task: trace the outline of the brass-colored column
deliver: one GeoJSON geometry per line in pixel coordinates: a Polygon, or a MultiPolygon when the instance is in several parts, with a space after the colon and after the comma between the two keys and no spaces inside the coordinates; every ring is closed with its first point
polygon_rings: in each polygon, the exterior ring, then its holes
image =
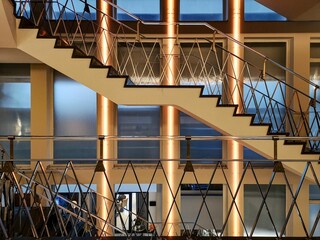
{"type": "MultiPolygon", "coordinates": [[[[31,64],[30,69],[31,95],[31,106],[30,127],[31,135],[42,136],[53,136],[53,70],[49,67],[43,64],[31,64]]],[[[53,143],[52,139],[32,139],[31,142],[31,159],[38,160],[53,159],[53,143]]],[[[52,161],[43,162],[44,167],[52,163],[52,161]]],[[[32,170],[35,166],[36,162],[32,160],[31,165],[32,170]]]]}
{"type": "MultiPolygon", "coordinates": [[[[163,165],[170,187],[168,186],[166,182],[163,183],[162,202],[162,215],[163,223],[167,218],[167,223],[164,227],[163,235],[175,236],[180,234],[179,222],[181,221],[179,217],[177,206],[180,207],[180,193],[175,200],[178,205],[174,204],[170,212],[170,209],[173,202],[173,196],[177,191],[179,186],[178,161],[162,161],[163,165]]],[[[161,118],[162,122],[161,129],[161,135],[166,137],[179,136],[179,112],[173,106],[167,106],[162,108],[161,114],[162,114],[161,118]]],[[[163,140],[161,143],[161,159],[166,160],[180,159],[180,145],[179,141],[175,140],[163,140]]]]}
{"type": "MultiPolygon", "coordinates": [[[[108,199],[113,199],[113,190],[114,183],[112,183],[112,178],[110,178],[111,173],[114,163],[115,162],[109,159],[116,159],[117,155],[117,145],[115,141],[111,140],[104,139],[102,146],[102,151],[99,142],[97,145],[97,152],[98,158],[102,157],[105,170],[105,174],[103,172],[96,172],[97,182],[97,192],[103,196],[108,199]],[[111,184],[112,189],[109,188],[105,175],[106,174],[111,184]]],[[[112,102],[106,98],[102,96],[97,94],[97,131],[98,135],[111,136],[117,135],[117,105],[112,102]]],[[[100,196],[97,200],[97,212],[98,216],[105,220],[111,223],[114,221],[113,216],[112,205],[112,201],[104,201],[100,196]]],[[[101,222],[100,228],[101,227],[105,226],[104,230],[107,232],[107,236],[112,235],[112,229],[103,223],[101,222]]]]}
{"type": "MultiPolygon", "coordinates": [[[[244,200],[243,185],[237,193],[237,190],[241,177],[243,166],[243,161],[232,161],[233,160],[243,159],[243,146],[237,142],[232,140],[227,140],[227,159],[230,160],[228,164],[228,179],[232,194],[235,198],[235,203],[232,208],[231,214],[228,220],[228,236],[243,236],[243,228],[240,216],[244,218],[244,200]],[[238,211],[236,208],[237,205],[238,211]]],[[[234,78],[230,78],[228,82],[230,91],[233,95],[229,99],[230,103],[238,105],[238,113],[243,108],[241,98],[243,89],[243,77],[241,73],[242,62],[236,57],[232,57],[228,70],[234,78]]],[[[232,26],[232,37],[239,41],[243,42],[241,34],[241,22],[243,18],[243,13],[244,9],[242,0],[233,0],[229,1],[230,19],[232,26]]],[[[229,40],[228,47],[230,52],[241,58],[244,56],[244,52],[241,46],[229,40]]],[[[228,210],[233,202],[232,196],[228,196],[228,210]]]]}
{"type": "MultiPolygon", "coordinates": [[[[163,85],[174,85],[179,84],[177,80],[179,64],[179,48],[176,41],[177,35],[177,27],[176,23],[178,19],[178,1],[169,0],[165,0],[162,5],[163,19],[167,24],[167,31],[166,38],[162,43],[163,50],[162,63],[162,70],[164,73],[163,85]]],[[[167,175],[170,187],[165,183],[163,184],[162,207],[162,215],[163,223],[167,218],[167,223],[162,234],[170,236],[176,236],[180,234],[179,222],[181,221],[178,212],[177,206],[180,207],[180,193],[175,200],[178,205],[174,204],[173,208],[170,210],[173,200],[172,194],[176,193],[179,187],[178,161],[164,161],[163,163],[164,169],[167,175]]],[[[172,106],[161,106],[161,136],[170,137],[180,135],[179,111],[172,106]]],[[[161,142],[161,159],[168,160],[180,158],[180,145],[179,141],[173,140],[165,140],[161,142]]]]}
{"type": "MultiPolygon", "coordinates": [[[[113,199],[114,185],[110,177],[114,162],[109,159],[116,159],[117,155],[117,143],[114,141],[105,139],[102,144],[103,148],[101,151],[99,141],[97,145],[97,154],[98,158],[102,155],[105,172],[111,184],[112,189],[109,189],[104,173],[101,172],[97,172],[97,192],[108,199],[113,199]]],[[[107,136],[117,136],[117,105],[108,99],[97,93],[97,134],[107,136]]],[[[97,57],[104,65],[112,66],[112,57],[110,48],[108,47],[111,43],[112,39],[108,31],[109,27],[109,18],[105,15],[112,16],[112,7],[103,0],[99,0],[97,3],[98,9],[107,15],[97,13],[97,22],[99,22],[101,27],[98,45],[97,57]]],[[[97,199],[98,216],[108,222],[113,223],[114,219],[111,201],[104,201],[101,197],[97,199]]],[[[106,236],[111,236],[114,230],[103,223],[98,227],[104,227],[104,231],[106,231],[106,236]]]]}

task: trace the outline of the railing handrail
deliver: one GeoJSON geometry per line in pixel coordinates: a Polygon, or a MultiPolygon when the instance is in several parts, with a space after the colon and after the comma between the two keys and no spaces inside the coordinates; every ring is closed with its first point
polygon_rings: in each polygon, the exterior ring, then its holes
{"type": "MultiPolygon", "coordinates": [[[[238,141],[259,140],[263,141],[268,140],[284,140],[295,141],[316,140],[320,140],[320,136],[316,136],[312,137],[311,136],[299,137],[288,136],[284,135],[260,136],[230,136],[226,135],[222,136],[194,136],[188,135],[166,136],[128,136],[106,135],[89,136],[87,135],[60,136],[48,135],[15,135],[15,140],[20,141],[44,140],[65,141],[95,141],[99,140],[114,141],[144,141],[148,140],[152,141],[171,140],[175,140],[180,141],[189,139],[193,141],[223,140],[233,140],[238,141]]],[[[10,141],[6,135],[0,135],[0,141],[10,141]]]]}

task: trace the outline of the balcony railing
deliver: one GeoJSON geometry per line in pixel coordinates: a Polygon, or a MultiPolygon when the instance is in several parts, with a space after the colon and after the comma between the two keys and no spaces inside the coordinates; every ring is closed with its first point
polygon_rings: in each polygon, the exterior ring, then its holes
{"type": "MultiPolygon", "coordinates": [[[[306,205],[308,201],[311,209],[318,206],[320,191],[318,161],[276,159],[276,144],[274,161],[268,160],[269,164],[254,160],[231,160],[211,159],[211,164],[197,165],[197,160],[187,158],[183,160],[179,159],[167,160],[159,159],[147,160],[146,165],[131,158],[120,162],[116,159],[86,159],[87,164],[74,164],[78,159],[44,159],[40,160],[30,159],[28,166],[19,164],[20,159],[14,159],[14,141],[43,141],[98,141],[102,147],[102,141],[164,141],[169,139],[173,141],[244,140],[262,141],[268,139],[277,142],[278,138],[267,137],[203,136],[149,137],[85,136],[62,137],[56,136],[1,136],[0,141],[9,143],[9,148],[3,148],[3,155],[1,173],[0,200],[2,204],[0,223],[0,236],[7,239],[17,236],[40,238],[57,237],[71,238],[76,237],[115,237],[156,239],[171,236],[183,236],[189,238],[228,239],[230,233],[227,229],[235,223],[230,213],[236,210],[237,222],[242,226],[244,238],[266,237],[275,238],[297,237],[311,239],[320,236],[318,224],[319,218],[314,216],[320,214],[314,210],[309,213],[309,209],[306,205]],[[166,163],[179,161],[174,180],[178,184],[174,187],[166,163]],[[231,166],[240,162],[239,175],[237,179],[230,177],[235,173],[231,166]],[[175,211],[180,218],[171,223],[170,217],[171,211],[175,211]],[[165,200],[171,210],[164,213],[161,207],[165,200]],[[190,213],[189,203],[192,199],[193,209],[190,213]],[[291,167],[298,166],[293,174],[291,167]],[[296,229],[291,228],[294,221],[296,229]]],[[[306,139],[278,136],[281,139],[302,141],[306,139]]],[[[192,144],[188,144],[187,152],[192,152],[192,144]]]]}

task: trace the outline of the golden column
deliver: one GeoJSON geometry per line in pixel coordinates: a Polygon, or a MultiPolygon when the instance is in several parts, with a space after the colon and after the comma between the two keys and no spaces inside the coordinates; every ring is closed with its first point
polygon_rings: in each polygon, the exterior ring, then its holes
{"type": "MultiPolygon", "coordinates": [[[[228,196],[228,210],[233,203],[231,214],[228,220],[228,236],[243,236],[243,228],[240,216],[244,218],[244,199],[243,186],[237,191],[243,168],[243,162],[239,160],[243,158],[243,146],[236,141],[232,140],[227,140],[227,159],[231,160],[228,164],[228,179],[233,197],[236,195],[234,203],[230,193],[228,196]]],[[[240,112],[242,108],[242,103],[241,98],[243,90],[243,77],[241,74],[241,67],[242,63],[237,57],[232,57],[228,70],[233,78],[228,80],[229,87],[229,91],[233,94],[228,98],[231,104],[238,104],[238,112],[240,112]]],[[[243,18],[243,0],[231,0],[229,3],[230,20],[232,25],[232,37],[238,41],[243,42],[241,34],[241,22],[243,18]]],[[[228,41],[228,50],[236,56],[243,58],[244,54],[243,48],[238,44],[232,41],[228,41]]]]}
{"type": "MultiPolygon", "coordinates": [[[[179,13],[178,9],[179,9],[178,1],[171,0],[163,1],[162,9],[163,13],[163,21],[167,23],[166,28],[166,39],[163,40],[162,45],[163,50],[162,63],[162,70],[164,73],[164,78],[162,82],[163,85],[176,85],[177,83],[178,70],[179,66],[179,48],[177,40],[176,22],[178,22],[179,13]]],[[[176,199],[177,205],[174,204],[172,208],[171,207],[174,200],[172,194],[174,194],[178,191],[179,185],[178,167],[180,163],[177,161],[164,161],[163,166],[168,178],[169,186],[164,182],[162,188],[162,215],[163,223],[167,218],[167,223],[164,227],[163,235],[175,236],[180,234],[179,222],[181,221],[178,212],[177,206],[180,207],[180,195],[179,193],[176,199]]],[[[169,139],[170,137],[179,136],[180,132],[179,111],[172,106],[161,106],[161,136],[168,137],[168,139],[161,142],[161,151],[160,158],[164,160],[180,159],[180,145],[179,141],[169,139]]]]}
{"type": "MultiPolygon", "coordinates": [[[[101,172],[97,172],[97,192],[103,197],[97,197],[97,214],[108,223],[113,223],[114,219],[114,212],[112,208],[112,203],[114,188],[114,183],[111,182],[112,189],[109,188],[105,175],[111,180],[110,176],[114,163],[115,162],[109,159],[116,159],[117,155],[117,143],[113,140],[104,139],[102,144],[98,143],[97,146],[97,157],[104,159],[103,164],[106,173],[101,172]]],[[[97,57],[104,65],[113,66],[113,49],[111,48],[113,40],[109,32],[110,28],[110,18],[107,16],[112,16],[112,7],[103,0],[99,0],[97,3],[97,9],[102,12],[97,14],[97,21],[100,25],[99,39],[97,43],[97,57]]],[[[105,97],[97,93],[97,134],[100,136],[117,136],[117,105],[105,97]]],[[[112,228],[103,222],[99,222],[100,226],[105,231],[104,235],[109,236],[113,234],[112,228]]]]}

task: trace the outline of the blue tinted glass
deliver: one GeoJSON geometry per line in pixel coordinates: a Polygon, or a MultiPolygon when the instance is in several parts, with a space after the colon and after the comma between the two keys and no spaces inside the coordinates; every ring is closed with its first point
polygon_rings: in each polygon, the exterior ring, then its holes
{"type": "Polygon", "coordinates": [[[50,18],[53,19],[58,19],[62,17],[63,19],[68,20],[76,20],[76,14],[74,13],[77,13],[77,19],[79,20],[83,19],[84,20],[92,20],[96,19],[96,0],[86,0],[87,4],[86,6],[85,1],[73,0],[60,0],[56,1],[52,1],[51,3],[48,3],[47,9],[47,13],[50,18]]]}
{"type": "MultiPolygon", "coordinates": [[[[160,136],[160,107],[149,107],[145,106],[141,107],[125,106],[118,106],[118,136],[160,136]]],[[[118,141],[118,159],[134,160],[145,159],[159,159],[160,155],[160,142],[148,140],[144,141],[138,140],[140,141],[118,141]]],[[[141,163],[145,163],[145,161],[141,161],[141,163]]]]}
{"type": "Polygon", "coordinates": [[[117,5],[126,11],[126,12],[125,12],[118,9],[116,15],[117,19],[120,20],[126,20],[130,21],[135,20],[126,13],[127,12],[136,16],[141,19],[147,21],[160,21],[160,0],[117,0],[117,5]]]}
{"type": "MultiPolygon", "coordinates": [[[[83,85],[74,81],[58,72],[55,72],[54,93],[54,104],[55,136],[96,136],[96,93],[83,85]]],[[[54,155],[55,159],[62,158],[77,158],[81,159],[86,158],[96,158],[96,141],[56,141],[54,145],[54,155]]]]}
{"type": "Polygon", "coordinates": [[[314,224],[317,222],[318,223],[313,234],[314,237],[319,237],[320,235],[320,227],[318,221],[318,215],[320,211],[320,204],[309,204],[309,230],[311,233],[314,224]]]}
{"type": "Polygon", "coordinates": [[[25,18],[30,18],[31,14],[30,16],[30,5],[27,1],[23,1],[19,2],[16,1],[16,6],[15,4],[16,9],[16,11],[15,9],[17,15],[27,17],[25,18]]]}
{"type": "Polygon", "coordinates": [[[286,21],[287,19],[283,16],[266,7],[259,3],[254,0],[245,0],[244,5],[244,11],[245,21],[286,21]]]}
{"type": "MultiPolygon", "coordinates": [[[[316,104],[315,107],[314,107],[310,105],[309,110],[309,125],[311,132],[310,136],[315,137],[319,137],[320,135],[319,128],[320,130],[320,108],[319,104],[316,104]]],[[[310,68],[310,80],[315,84],[319,86],[320,84],[320,63],[311,63],[310,68]]],[[[320,102],[320,91],[314,88],[316,87],[310,84],[310,96],[314,96],[316,100],[316,101],[320,102]]],[[[319,144],[319,141],[315,141],[314,144],[319,144]]]]}
{"type": "Polygon", "coordinates": [[[268,160],[264,157],[248,148],[244,147],[243,154],[243,158],[247,160],[252,160],[252,163],[255,163],[256,160],[267,160],[263,162],[265,163],[269,163],[273,165],[273,162],[268,160]]]}
{"type": "MultiPolygon", "coordinates": [[[[222,142],[218,140],[194,140],[193,142],[191,138],[190,147],[190,159],[195,159],[194,163],[211,163],[217,159],[222,159],[222,142]]],[[[180,112],[180,136],[220,136],[221,134],[213,129],[198,121],[184,113],[180,112]]],[[[181,159],[187,159],[187,141],[181,141],[180,146],[180,155],[181,159]]]]}
{"type": "Polygon", "coordinates": [[[224,5],[224,0],[180,0],[180,20],[183,21],[221,21],[226,20],[224,5]]]}

